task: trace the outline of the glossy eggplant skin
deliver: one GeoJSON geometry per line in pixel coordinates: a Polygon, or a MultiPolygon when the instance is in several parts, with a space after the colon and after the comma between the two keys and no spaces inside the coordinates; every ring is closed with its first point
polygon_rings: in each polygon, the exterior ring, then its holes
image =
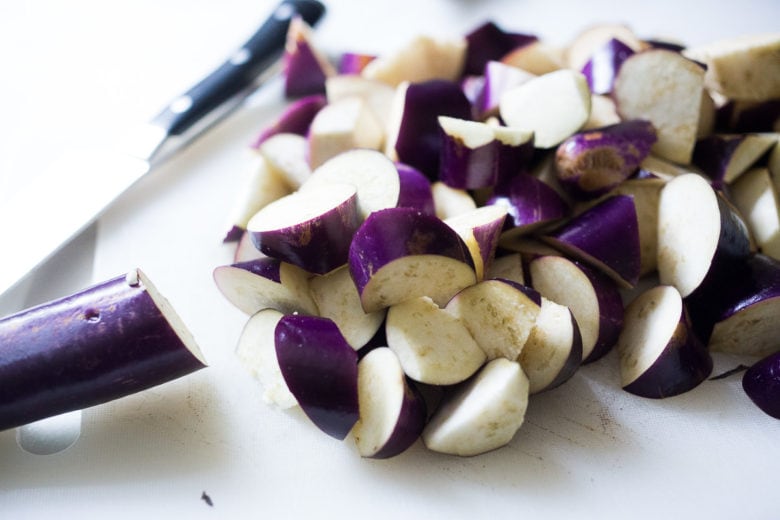
{"type": "Polygon", "coordinates": [[[150,295],[142,280],[122,275],[67,297],[37,306],[0,320],[0,431],[59,414],[94,406],[156,386],[205,367],[204,362],[189,349],[150,295]]]}
{"type": "Polygon", "coordinates": [[[607,94],[611,93],[615,79],[622,64],[628,57],[634,54],[635,51],[618,39],[612,38],[603,45],[595,50],[590,59],[585,65],[582,70],[588,82],[588,84],[594,94],[607,94]]]}
{"type": "Polygon", "coordinates": [[[343,440],[358,419],[359,412],[357,383],[358,371],[357,365],[358,355],[342,336],[336,324],[330,319],[311,316],[287,315],[278,322],[275,332],[275,344],[277,357],[285,382],[307,416],[323,431],[336,439],[343,440]]]}
{"type": "Polygon", "coordinates": [[[742,384],[744,390],[750,399],[764,412],[774,418],[780,419],[780,350],[762,359],[749,368],[743,375],[742,384]]]}

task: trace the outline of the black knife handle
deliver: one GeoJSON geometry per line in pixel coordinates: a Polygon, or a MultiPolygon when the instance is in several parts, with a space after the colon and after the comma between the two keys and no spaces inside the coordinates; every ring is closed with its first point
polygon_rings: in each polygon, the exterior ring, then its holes
{"type": "Polygon", "coordinates": [[[295,16],[299,16],[309,25],[315,25],[324,14],[325,6],[317,0],[283,0],[259,29],[218,68],[183,94],[172,101],[153,119],[152,123],[166,130],[169,135],[180,135],[218,106],[251,85],[258,76],[278,60],[283,53],[290,21],[295,16]]]}

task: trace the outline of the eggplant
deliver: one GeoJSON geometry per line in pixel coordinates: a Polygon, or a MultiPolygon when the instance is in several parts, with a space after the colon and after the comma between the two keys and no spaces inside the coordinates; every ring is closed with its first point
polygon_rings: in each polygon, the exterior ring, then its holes
{"type": "Polygon", "coordinates": [[[358,52],[345,52],[341,54],[338,62],[337,71],[339,75],[357,75],[361,73],[367,64],[375,59],[377,55],[358,52]]]}
{"type": "Polygon", "coordinates": [[[742,384],[743,389],[756,406],[772,417],[780,420],[780,351],[769,355],[753,364],[743,375],[742,384]]]}
{"type": "Polygon", "coordinates": [[[355,350],[359,350],[369,342],[383,325],[386,313],[384,309],[369,313],[365,313],[362,308],[359,294],[350,274],[349,267],[345,265],[329,273],[311,278],[309,285],[312,298],[319,312],[319,316],[331,319],[338,327],[345,339],[355,350]]]}
{"type": "Polygon", "coordinates": [[[630,288],[637,284],[641,268],[641,255],[639,229],[636,209],[633,197],[626,195],[613,195],[584,211],[548,234],[542,237],[542,240],[567,254],[585,262],[602,271],[624,288],[630,288]]]}
{"type": "Polygon", "coordinates": [[[472,456],[495,450],[509,443],[523,424],[528,403],[529,382],[519,363],[502,358],[498,358],[489,362],[471,379],[449,391],[440,407],[433,415],[423,431],[422,440],[427,448],[437,452],[462,456],[472,456]]]}
{"type": "Polygon", "coordinates": [[[322,94],[314,94],[300,98],[289,104],[278,118],[271,124],[263,129],[255,138],[250,147],[256,150],[264,142],[275,135],[282,133],[290,133],[303,136],[307,134],[312,121],[317,113],[326,106],[327,102],[326,96],[322,94]]]}
{"type": "Polygon", "coordinates": [[[441,140],[439,166],[439,179],[450,187],[468,190],[495,186],[498,179],[498,157],[499,145],[492,128],[488,124],[444,116],[440,116],[438,120],[441,140]]]}
{"type": "Polygon", "coordinates": [[[597,24],[584,29],[569,43],[566,53],[566,63],[568,67],[577,70],[581,70],[596,52],[611,40],[618,40],[635,52],[643,49],[645,45],[626,24],[597,24]]]}
{"type": "Polygon", "coordinates": [[[727,183],[732,183],[745,172],[777,142],[777,138],[771,135],[753,134],[714,134],[698,140],[693,153],[692,162],[705,174],[715,181],[723,181],[727,183]]]}
{"type": "Polygon", "coordinates": [[[533,79],[536,75],[515,66],[509,65],[500,61],[491,60],[486,63],[482,77],[483,82],[478,95],[474,101],[476,115],[478,119],[482,120],[488,117],[498,115],[500,100],[504,93],[533,79]]]}
{"type": "Polygon", "coordinates": [[[780,66],[776,57],[780,51],[780,36],[777,32],[741,36],[720,40],[700,46],[687,48],[683,53],[686,57],[705,64],[707,69],[705,84],[708,89],[718,93],[726,98],[759,102],[780,98],[780,66]]]}
{"type": "Polygon", "coordinates": [[[179,316],[142,271],[138,269],[69,295],[5,317],[0,322],[0,431],[20,426],[49,417],[102,404],[179,378],[205,367],[206,362],[194,339],[179,316]]]}
{"type": "Polygon", "coordinates": [[[318,112],[311,123],[308,135],[308,158],[310,167],[315,169],[333,157],[356,148],[361,148],[377,150],[381,147],[384,141],[384,130],[381,123],[366,101],[358,96],[328,102],[330,103],[318,112]]]}
{"type": "Polygon", "coordinates": [[[533,288],[502,279],[485,280],[465,288],[454,295],[444,309],[463,322],[478,344],[485,352],[488,360],[502,357],[515,361],[521,353],[539,314],[542,301],[539,293],[533,288]]]}
{"type": "Polygon", "coordinates": [[[223,239],[224,243],[239,241],[245,232],[248,222],[254,214],[268,204],[290,193],[290,189],[285,180],[270,167],[264,157],[258,154],[252,153],[247,164],[249,167],[244,185],[238,194],[230,218],[228,231],[223,239]]]}
{"type": "Polygon", "coordinates": [[[517,33],[504,31],[494,21],[487,21],[470,31],[465,37],[467,46],[463,73],[467,75],[478,75],[483,73],[488,62],[498,60],[513,50],[538,40],[537,36],[531,34],[517,33]]]}
{"type": "Polygon", "coordinates": [[[325,81],[328,76],[335,74],[335,68],[313,43],[311,27],[300,17],[294,17],[290,22],[283,59],[284,75],[284,90],[286,97],[291,98],[325,93],[325,81]]]}
{"type": "Polygon", "coordinates": [[[317,307],[310,295],[309,274],[298,267],[274,258],[264,257],[216,267],[213,272],[213,278],[216,286],[225,299],[248,316],[262,309],[269,308],[275,309],[283,313],[300,313],[314,315],[318,314],[317,307]]]}
{"type": "Polygon", "coordinates": [[[601,196],[617,186],[630,177],[648,155],[652,146],[657,141],[655,129],[650,122],[642,120],[628,120],[601,128],[582,131],[568,138],[558,146],[555,157],[557,174],[560,185],[575,198],[585,200],[601,196]]]}
{"type": "Polygon", "coordinates": [[[624,390],[643,397],[659,399],[679,395],[696,387],[710,375],[713,367],[712,359],[706,347],[694,332],[680,293],[673,286],[659,285],[640,294],[626,308],[624,326],[617,343],[617,348],[620,358],[621,384],[624,390]]]}
{"type": "Polygon", "coordinates": [[[758,102],[738,100],[730,100],[717,108],[715,126],[718,131],[729,133],[780,132],[780,99],[774,99],[758,102]]]}
{"type": "Polygon", "coordinates": [[[542,297],[540,310],[530,334],[520,354],[518,360],[529,381],[529,393],[533,394],[558,387],[570,379],[582,363],[582,337],[576,319],[569,308],[542,297]]]}
{"type": "Polygon", "coordinates": [[[264,402],[275,405],[281,409],[289,409],[298,405],[297,401],[288,388],[281,371],[276,354],[275,337],[276,326],[284,314],[275,309],[267,308],[255,313],[247,320],[240,334],[235,353],[242,366],[261,386],[263,390],[262,397],[264,402]]]}
{"type": "Polygon", "coordinates": [[[536,147],[545,149],[554,147],[582,128],[588,119],[590,112],[591,95],[584,76],[578,72],[570,70],[560,70],[537,77],[504,93],[500,101],[499,110],[501,118],[508,126],[520,128],[534,132],[534,142],[536,147]]]}
{"type": "Polygon", "coordinates": [[[679,176],[668,182],[661,191],[658,214],[658,271],[661,284],[675,286],[685,299],[698,290],[700,296],[705,301],[720,289],[720,280],[727,279],[735,264],[743,261],[751,253],[751,244],[746,225],[733,207],[700,175],[689,173],[679,176]]]}
{"type": "Polygon", "coordinates": [[[357,148],[342,152],[328,160],[313,171],[311,175],[301,187],[301,191],[315,191],[325,194],[331,185],[346,184],[354,186],[357,191],[357,204],[361,223],[371,213],[378,210],[397,206],[400,193],[400,178],[396,166],[383,154],[376,150],[357,148]]]}
{"type": "Polygon", "coordinates": [[[560,256],[542,254],[530,260],[528,266],[530,285],[544,297],[569,308],[574,315],[582,336],[583,363],[589,363],[597,360],[605,355],[614,347],[623,326],[624,310],[622,298],[615,282],[605,275],[579,262],[560,256]]]}
{"type": "Polygon", "coordinates": [[[434,80],[456,81],[461,77],[463,70],[467,45],[464,38],[437,39],[426,35],[418,35],[394,52],[380,56],[366,64],[362,72],[363,77],[381,81],[395,87],[404,82],[417,83],[422,83],[434,80]]]}
{"type": "Polygon", "coordinates": [[[387,346],[396,354],[405,374],[415,381],[432,385],[452,385],[463,381],[474,374],[486,362],[486,355],[462,321],[437,305],[429,297],[420,297],[394,305],[389,309],[385,326],[387,346]]]}
{"type": "Polygon", "coordinates": [[[505,209],[497,206],[483,206],[472,211],[448,218],[444,222],[454,229],[463,240],[469,249],[475,269],[477,280],[482,280],[486,271],[489,270],[494,257],[507,213],[505,209]]]}
{"type": "Polygon", "coordinates": [[[311,170],[308,159],[308,140],[303,136],[288,132],[286,133],[279,133],[267,139],[258,147],[257,151],[266,161],[271,170],[284,179],[290,190],[297,190],[311,174],[311,170]]]}
{"type": "Polygon", "coordinates": [[[398,174],[400,185],[397,206],[413,208],[425,214],[432,215],[436,215],[436,208],[434,203],[432,187],[430,180],[416,168],[402,163],[396,163],[396,167],[398,174]]]}
{"type": "Polygon", "coordinates": [[[570,209],[566,201],[548,184],[535,176],[522,173],[496,188],[486,204],[504,208],[507,212],[506,226],[502,237],[502,241],[510,240],[517,236],[539,231],[545,228],[561,222],[570,213],[570,209]]]}
{"type": "Polygon", "coordinates": [[[634,50],[617,38],[610,38],[607,42],[594,50],[590,57],[581,70],[584,75],[593,94],[608,94],[612,91],[615,79],[622,63],[630,56],[634,54],[634,50]]]}
{"type": "Polygon", "coordinates": [[[326,81],[326,93],[328,102],[335,102],[354,97],[363,99],[384,130],[387,126],[390,112],[395,94],[395,89],[385,83],[376,80],[372,80],[356,74],[342,75],[330,76],[326,81]]]}
{"type": "Polygon", "coordinates": [[[743,216],[752,236],[761,252],[773,258],[780,259],[780,197],[771,174],[767,168],[753,168],[742,175],[731,185],[730,190],[731,199],[736,207],[743,216]]]}
{"type": "Polygon", "coordinates": [[[539,41],[537,40],[518,47],[501,57],[500,61],[505,64],[519,68],[535,75],[541,75],[560,70],[565,68],[564,59],[564,52],[562,48],[551,44],[545,41],[539,41]]]}
{"type": "Polygon", "coordinates": [[[509,280],[519,284],[525,285],[525,278],[523,260],[522,254],[514,252],[510,252],[495,257],[485,275],[486,279],[500,278],[509,280]]]}
{"type": "Polygon", "coordinates": [[[300,190],[284,197],[266,206],[252,217],[247,228],[256,247],[265,254],[292,264],[312,273],[324,274],[346,263],[352,236],[360,224],[356,188],[351,184],[333,184],[322,190],[300,190]]]}
{"type": "Polygon", "coordinates": [[[471,116],[471,104],[457,83],[445,80],[431,80],[419,83],[402,83],[397,89],[387,133],[385,151],[389,157],[415,167],[433,181],[438,179],[441,142],[438,119],[441,115],[468,120],[471,116]]]}
{"type": "Polygon", "coordinates": [[[652,123],[657,133],[657,140],[651,149],[654,154],[679,164],[686,164],[690,162],[697,137],[702,100],[705,72],[702,67],[676,52],[659,49],[652,49],[630,55],[622,64],[614,83],[613,96],[618,112],[622,119],[643,119],[652,123]]]}
{"type": "Polygon", "coordinates": [[[461,189],[453,188],[440,181],[436,181],[431,184],[431,189],[434,202],[435,214],[440,219],[445,219],[468,213],[477,209],[477,203],[468,191],[461,189]]]}
{"type": "Polygon", "coordinates": [[[275,329],[275,348],[280,369],[287,386],[304,412],[319,429],[338,440],[344,440],[359,418],[357,353],[346,341],[333,321],[321,317],[297,315],[285,315],[279,321],[275,329]]]}
{"type": "Polygon", "coordinates": [[[359,419],[351,432],[361,457],[384,459],[396,456],[404,452],[418,440],[427,420],[427,407],[422,395],[415,385],[408,381],[395,354],[385,346],[373,350],[364,356],[358,364],[358,381],[359,419]]]}
{"type": "Polygon", "coordinates": [[[776,318],[780,309],[780,261],[761,254],[754,254],[742,262],[721,273],[717,279],[713,279],[708,291],[695,292],[686,299],[696,329],[712,351],[763,357],[779,350],[780,324],[776,318]]]}
{"type": "Polygon", "coordinates": [[[430,296],[438,305],[443,305],[459,290],[476,282],[476,276],[470,252],[455,230],[436,217],[424,214],[411,208],[390,208],[372,213],[363,223],[354,235],[349,251],[349,262],[350,272],[360,294],[362,306],[365,312],[372,312],[418,296],[430,296]]]}

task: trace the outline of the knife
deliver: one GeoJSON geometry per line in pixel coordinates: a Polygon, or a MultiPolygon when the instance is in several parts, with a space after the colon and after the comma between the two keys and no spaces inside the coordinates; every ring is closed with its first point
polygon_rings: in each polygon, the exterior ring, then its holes
{"type": "Polygon", "coordinates": [[[0,243],[4,252],[0,274],[0,298],[91,223],[122,193],[149,172],[234,110],[264,81],[276,71],[285,46],[290,21],[298,15],[309,25],[315,25],[325,13],[325,6],[317,0],[284,0],[275,8],[257,31],[222,64],[183,94],[175,98],[147,123],[130,130],[116,149],[70,153],[54,162],[49,168],[26,184],[0,206],[0,243]]]}

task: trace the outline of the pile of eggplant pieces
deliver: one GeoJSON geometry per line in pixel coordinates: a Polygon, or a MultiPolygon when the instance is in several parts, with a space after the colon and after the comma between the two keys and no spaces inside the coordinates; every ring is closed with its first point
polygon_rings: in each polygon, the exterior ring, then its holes
{"type": "Polygon", "coordinates": [[[640,38],[627,26],[606,24],[586,28],[563,48],[487,21],[462,37],[447,39],[418,36],[386,56],[345,51],[336,63],[318,49],[309,27],[299,21],[291,25],[285,57],[286,109],[258,134],[225,239],[236,244],[234,263],[214,269],[215,282],[228,301],[249,316],[236,353],[263,388],[263,399],[284,409],[298,405],[319,428],[338,440],[352,435],[361,456],[379,458],[397,456],[419,439],[431,450],[466,457],[507,445],[522,424],[530,395],[563,385],[582,366],[617,350],[623,390],[647,398],[666,398],[690,391],[711,375],[713,351],[754,358],[742,381],[748,396],[765,412],[780,419],[780,213],[778,203],[780,180],[780,34],[744,37],[693,48],[673,42],[640,38]]]}

